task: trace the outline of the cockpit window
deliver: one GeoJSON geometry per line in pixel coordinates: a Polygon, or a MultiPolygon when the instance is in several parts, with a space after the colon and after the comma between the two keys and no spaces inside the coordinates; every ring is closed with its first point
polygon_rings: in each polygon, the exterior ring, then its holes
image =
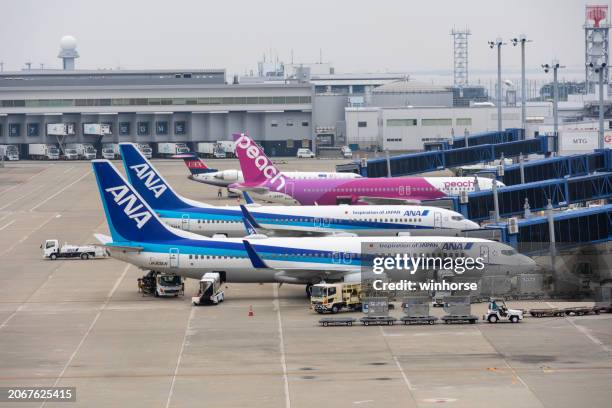
{"type": "Polygon", "coordinates": [[[456,216],[451,216],[451,219],[455,221],[459,221],[464,219],[464,217],[462,216],[458,216],[458,215],[456,216]]]}
{"type": "Polygon", "coordinates": [[[512,249],[502,249],[501,252],[502,255],[511,256],[516,254],[517,252],[516,250],[512,249]]]}

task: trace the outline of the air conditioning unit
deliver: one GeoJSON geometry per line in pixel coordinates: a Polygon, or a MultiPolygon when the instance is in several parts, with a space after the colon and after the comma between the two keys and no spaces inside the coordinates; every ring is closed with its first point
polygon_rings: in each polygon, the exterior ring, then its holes
{"type": "Polygon", "coordinates": [[[508,219],[508,230],[509,234],[518,234],[519,231],[518,226],[518,220],[516,217],[512,217],[508,219]]]}

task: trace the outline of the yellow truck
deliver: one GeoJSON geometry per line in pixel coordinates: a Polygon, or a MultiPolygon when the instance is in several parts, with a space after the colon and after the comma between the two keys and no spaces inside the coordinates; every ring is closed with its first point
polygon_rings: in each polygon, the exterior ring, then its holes
{"type": "Polygon", "coordinates": [[[311,308],[320,314],[327,313],[335,314],[342,310],[357,311],[361,311],[362,307],[362,290],[361,283],[346,283],[341,282],[337,283],[320,283],[312,286],[311,299],[311,308]]]}

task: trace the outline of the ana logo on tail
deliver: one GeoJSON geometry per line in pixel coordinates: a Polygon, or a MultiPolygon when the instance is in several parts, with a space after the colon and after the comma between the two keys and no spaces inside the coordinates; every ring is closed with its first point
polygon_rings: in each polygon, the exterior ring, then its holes
{"type": "Polygon", "coordinates": [[[286,181],[283,175],[273,166],[268,158],[264,155],[262,155],[258,146],[252,143],[251,139],[244,135],[242,135],[236,142],[236,149],[240,149],[245,150],[246,156],[254,161],[255,166],[259,169],[270,182],[273,185],[278,182],[276,187],[276,191],[280,191],[284,188],[286,181]]]}
{"type": "Polygon", "coordinates": [[[130,167],[130,169],[134,170],[137,176],[140,180],[144,180],[144,183],[148,190],[149,190],[158,198],[166,191],[168,187],[158,178],[154,171],[150,169],[149,165],[145,163],[135,165],[130,167]]]}
{"type": "Polygon", "coordinates": [[[127,186],[123,185],[124,186],[111,187],[104,190],[112,194],[115,202],[117,205],[121,206],[126,205],[123,209],[124,213],[131,219],[135,220],[137,228],[140,229],[151,219],[152,215],[149,211],[146,210],[142,203],[138,203],[138,198],[131,192],[127,186]]]}

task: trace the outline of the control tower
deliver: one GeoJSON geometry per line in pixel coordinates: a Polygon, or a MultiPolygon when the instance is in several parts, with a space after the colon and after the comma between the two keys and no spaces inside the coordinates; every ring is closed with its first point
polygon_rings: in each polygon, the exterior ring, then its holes
{"type": "Polygon", "coordinates": [[[75,59],[80,56],[76,50],[76,40],[73,36],[67,35],[62,37],[60,41],[60,51],[57,58],[61,58],[63,62],[63,70],[75,70],[75,59]]]}
{"type": "Polygon", "coordinates": [[[603,74],[603,80],[604,84],[608,84],[608,74],[609,46],[609,30],[608,5],[586,5],[585,10],[585,22],[584,26],[585,36],[585,91],[588,93],[595,93],[599,79],[599,74],[590,66],[600,66],[604,63],[606,64],[603,74]]]}

